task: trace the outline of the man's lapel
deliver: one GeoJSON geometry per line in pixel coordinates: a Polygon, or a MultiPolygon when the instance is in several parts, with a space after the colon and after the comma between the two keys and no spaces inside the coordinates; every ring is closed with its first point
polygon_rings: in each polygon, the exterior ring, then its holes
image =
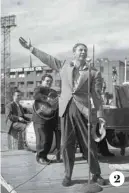
{"type": "Polygon", "coordinates": [[[24,112],[22,107],[19,103],[19,107],[17,105],[14,101],[13,104],[13,106],[15,110],[17,116],[18,114],[18,108],[21,108],[20,109],[21,113],[24,114],[24,112]]]}
{"type": "Polygon", "coordinates": [[[88,80],[88,70],[84,70],[80,76],[79,80],[78,85],[76,88],[76,91],[80,89],[84,83],[85,82],[88,80]]]}
{"type": "MultiPolygon", "coordinates": [[[[87,66],[86,68],[81,74],[79,80],[78,87],[77,85],[76,90],[79,90],[84,83],[85,82],[88,80],[88,71],[87,66]]],[[[73,89],[73,74],[74,64],[75,63],[71,62],[67,69],[69,84],[72,89],[73,89]]]]}
{"type": "Polygon", "coordinates": [[[67,69],[67,74],[69,82],[70,87],[73,88],[73,72],[74,66],[73,62],[71,62],[67,69]]]}
{"type": "Polygon", "coordinates": [[[16,103],[14,102],[13,101],[13,106],[15,114],[18,115],[18,108],[16,103]]]}
{"type": "Polygon", "coordinates": [[[24,111],[22,105],[19,104],[19,108],[20,108],[22,114],[24,114],[24,111]]]}

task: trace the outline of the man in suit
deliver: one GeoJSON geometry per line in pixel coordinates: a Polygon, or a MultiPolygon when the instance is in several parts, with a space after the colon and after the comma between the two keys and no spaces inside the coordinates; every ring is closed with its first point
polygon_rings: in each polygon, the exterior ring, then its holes
{"type": "MultiPolygon", "coordinates": [[[[30,118],[26,117],[24,114],[24,110],[20,104],[19,102],[21,99],[21,91],[17,89],[16,89],[13,94],[13,101],[7,104],[6,109],[6,121],[8,132],[8,133],[10,137],[9,139],[11,139],[11,135],[15,143],[18,146],[18,140],[21,140],[17,138],[19,134],[24,141],[24,131],[28,122],[30,121],[30,118]]],[[[23,141],[20,142],[23,144],[19,144],[21,147],[17,147],[18,149],[20,149],[18,148],[23,149],[24,147],[23,141]]],[[[14,148],[16,148],[15,146],[14,148]]]]}
{"type": "MultiPolygon", "coordinates": [[[[22,46],[30,50],[32,54],[39,58],[42,62],[50,67],[60,73],[62,84],[61,94],[59,100],[59,115],[61,118],[62,152],[63,160],[65,168],[65,176],[62,183],[63,186],[71,186],[71,179],[74,165],[75,157],[75,146],[76,138],[80,142],[86,157],[87,157],[88,147],[88,132],[87,128],[88,118],[87,120],[88,114],[88,66],[86,62],[87,54],[88,49],[86,45],[81,43],[76,44],[73,48],[73,53],[74,59],[70,63],[66,61],[63,67],[61,61],[46,53],[37,49],[31,45],[31,41],[27,42],[21,37],[19,40],[22,46]]],[[[91,70],[90,79],[91,95],[93,99],[94,104],[97,111],[97,115],[99,122],[105,122],[103,112],[101,96],[102,82],[101,74],[96,69],[92,67],[91,70]]],[[[92,181],[104,185],[105,181],[101,176],[101,172],[97,156],[96,150],[96,146],[94,141],[91,136],[91,165],[90,170],[92,174],[92,181]]]]}
{"type": "MultiPolygon", "coordinates": [[[[44,116],[40,116],[34,109],[33,113],[32,120],[34,124],[34,128],[36,136],[36,149],[37,153],[36,158],[37,162],[41,164],[50,164],[50,160],[47,157],[48,154],[51,148],[53,137],[53,131],[57,128],[58,124],[58,110],[56,110],[54,116],[51,118],[47,120],[44,116]]],[[[51,89],[51,87],[53,80],[52,76],[49,74],[45,74],[44,76],[43,74],[41,86],[36,87],[34,91],[34,95],[35,105],[44,102],[44,97],[50,95],[50,92],[53,96],[53,97],[57,98],[57,93],[55,90],[51,89]]]]}

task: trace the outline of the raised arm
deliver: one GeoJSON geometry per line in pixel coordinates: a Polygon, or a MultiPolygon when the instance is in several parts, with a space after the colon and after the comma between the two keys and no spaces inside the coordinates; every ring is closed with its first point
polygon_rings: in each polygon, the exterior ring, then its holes
{"type": "Polygon", "coordinates": [[[40,61],[47,65],[54,70],[58,71],[58,73],[60,69],[62,65],[61,66],[61,61],[46,53],[32,46],[30,41],[27,42],[26,40],[21,37],[20,36],[19,41],[23,47],[31,51],[31,53],[39,59],[42,60],[40,61]]]}
{"type": "Polygon", "coordinates": [[[33,46],[32,54],[37,57],[37,58],[41,60],[41,62],[42,62],[47,65],[54,70],[58,71],[58,73],[61,67],[61,61],[46,53],[42,51],[37,49],[34,47],[33,46]]]}

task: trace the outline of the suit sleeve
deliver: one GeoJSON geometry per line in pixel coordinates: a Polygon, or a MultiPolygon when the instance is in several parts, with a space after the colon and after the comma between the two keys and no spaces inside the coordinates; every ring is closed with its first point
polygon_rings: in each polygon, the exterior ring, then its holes
{"type": "Polygon", "coordinates": [[[30,118],[26,116],[25,117],[25,113],[31,113],[27,110],[29,109],[24,108],[21,106],[23,113],[23,118],[27,121],[31,121],[31,118],[30,118]]]}
{"type": "Polygon", "coordinates": [[[98,70],[95,74],[95,75],[92,80],[91,89],[91,93],[94,105],[97,111],[97,115],[98,119],[100,117],[104,117],[103,106],[102,107],[103,101],[101,96],[102,84],[102,79],[101,74],[98,70]]]}
{"type": "Polygon", "coordinates": [[[25,108],[23,107],[24,114],[32,114],[32,110],[28,108],[25,108]]]}
{"type": "Polygon", "coordinates": [[[12,107],[11,103],[10,105],[9,103],[6,107],[6,121],[8,119],[13,122],[18,122],[18,118],[20,118],[18,116],[14,115],[12,107]]]}
{"type": "Polygon", "coordinates": [[[23,115],[23,117],[26,121],[30,122],[28,121],[31,121],[31,118],[27,117],[28,116],[23,115]]]}
{"type": "Polygon", "coordinates": [[[61,66],[61,61],[46,53],[37,49],[38,48],[33,47],[32,54],[37,57],[37,58],[41,60],[41,62],[42,62],[47,65],[54,70],[56,70],[58,73],[60,69],[62,65],[61,66]]]}

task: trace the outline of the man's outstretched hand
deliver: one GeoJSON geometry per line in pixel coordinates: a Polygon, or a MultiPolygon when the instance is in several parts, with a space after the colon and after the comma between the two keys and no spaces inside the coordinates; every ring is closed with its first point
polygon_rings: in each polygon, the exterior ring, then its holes
{"type": "Polygon", "coordinates": [[[30,38],[27,42],[24,38],[20,37],[19,40],[20,43],[24,48],[29,49],[30,49],[31,45],[32,47],[31,43],[30,38]]]}

